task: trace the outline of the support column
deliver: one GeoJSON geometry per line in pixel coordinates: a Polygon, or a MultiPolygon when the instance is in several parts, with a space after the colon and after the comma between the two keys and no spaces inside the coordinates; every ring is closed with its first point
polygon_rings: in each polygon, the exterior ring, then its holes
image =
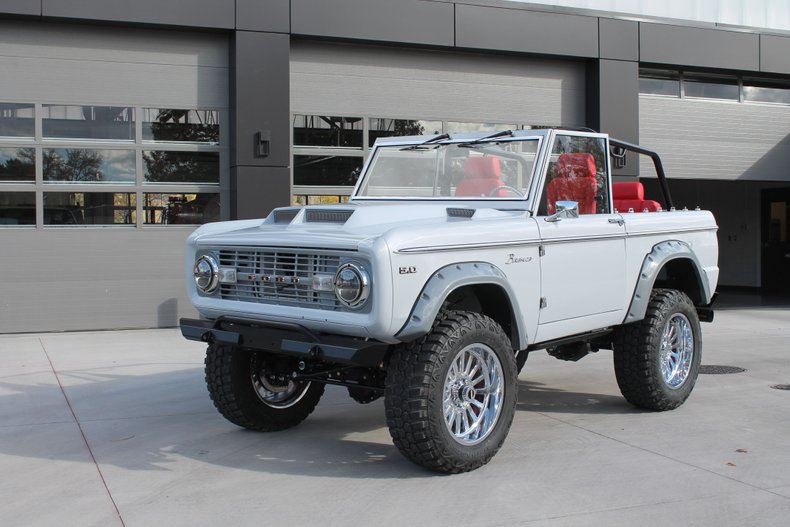
{"type": "MultiPolygon", "coordinates": [[[[599,40],[600,58],[589,63],[587,73],[587,122],[590,127],[622,140],[633,143],[639,143],[639,52],[638,23],[635,22],[601,18],[599,22],[599,40]]],[[[613,175],[633,178],[639,175],[638,157],[629,153],[626,165],[623,169],[616,169],[613,175]]]]}
{"type": "Polygon", "coordinates": [[[231,48],[231,92],[230,215],[232,219],[258,218],[266,216],[274,207],[289,205],[290,201],[290,177],[289,60],[290,38],[287,33],[247,31],[235,31],[231,48]]]}

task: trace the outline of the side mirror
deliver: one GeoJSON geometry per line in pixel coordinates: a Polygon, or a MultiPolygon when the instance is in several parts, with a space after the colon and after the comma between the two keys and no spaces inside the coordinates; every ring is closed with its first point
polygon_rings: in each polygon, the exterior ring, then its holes
{"type": "Polygon", "coordinates": [[[579,218],[579,213],[578,202],[574,201],[557,201],[555,205],[556,209],[555,213],[545,218],[545,221],[550,222],[557,222],[564,218],[579,218]]]}

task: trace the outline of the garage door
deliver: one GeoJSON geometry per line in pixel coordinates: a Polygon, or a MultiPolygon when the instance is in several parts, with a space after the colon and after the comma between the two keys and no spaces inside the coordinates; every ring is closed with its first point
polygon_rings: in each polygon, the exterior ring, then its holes
{"type": "Polygon", "coordinates": [[[585,117],[585,66],[577,62],[498,55],[419,50],[372,46],[294,41],[291,50],[291,111],[293,115],[293,176],[295,199],[298,203],[339,200],[350,191],[368,148],[377,137],[400,134],[487,131],[534,126],[583,126],[585,117]]]}
{"type": "Polygon", "coordinates": [[[0,123],[0,235],[2,239],[0,289],[0,332],[175,326],[178,316],[192,312],[184,294],[182,251],[184,239],[199,223],[219,218],[222,186],[227,180],[228,44],[226,36],[183,32],[5,21],[0,22],[0,123]]]}

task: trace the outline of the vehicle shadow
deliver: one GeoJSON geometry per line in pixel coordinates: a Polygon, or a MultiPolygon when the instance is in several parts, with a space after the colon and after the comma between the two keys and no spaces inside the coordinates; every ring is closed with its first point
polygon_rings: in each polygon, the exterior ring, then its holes
{"type": "Polygon", "coordinates": [[[517,410],[550,413],[599,414],[620,414],[641,413],[645,412],[629,405],[622,396],[618,395],[576,392],[563,390],[550,387],[540,382],[520,380],[517,410]]]}
{"type": "MultiPolygon", "coordinates": [[[[348,397],[344,388],[330,387],[312,415],[298,427],[275,433],[257,433],[241,429],[223,419],[214,408],[206,392],[201,368],[170,365],[171,371],[140,374],[140,364],[65,372],[60,374],[69,400],[95,457],[100,464],[123,468],[133,473],[153,471],[177,471],[184,467],[184,459],[239,470],[303,476],[384,479],[442,477],[417,467],[404,458],[393,444],[387,429],[382,398],[367,405],[357,404],[348,397]]],[[[0,377],[0,455],[90,463],[91,459],[59,388],[51,382],[33,382],[21,375],[0,377]]],[[[584,413],[629,413],[634,411],[618,396],[570,392],[550,388],[538,382],[520,381],[517,411],[584,413]]]]}

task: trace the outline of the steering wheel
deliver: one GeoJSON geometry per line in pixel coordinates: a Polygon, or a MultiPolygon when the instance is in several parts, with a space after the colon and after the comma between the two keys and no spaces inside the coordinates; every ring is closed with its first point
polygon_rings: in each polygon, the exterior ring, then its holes
{"type": "Polygon", "coordinates": [[[500,190],[506,190],[512,192],[523,199],[526,196],[522,192],[515,188],[511,186],[507,185],[498,185],[491,190],[487,196],[492,197],[500,190]]]}

